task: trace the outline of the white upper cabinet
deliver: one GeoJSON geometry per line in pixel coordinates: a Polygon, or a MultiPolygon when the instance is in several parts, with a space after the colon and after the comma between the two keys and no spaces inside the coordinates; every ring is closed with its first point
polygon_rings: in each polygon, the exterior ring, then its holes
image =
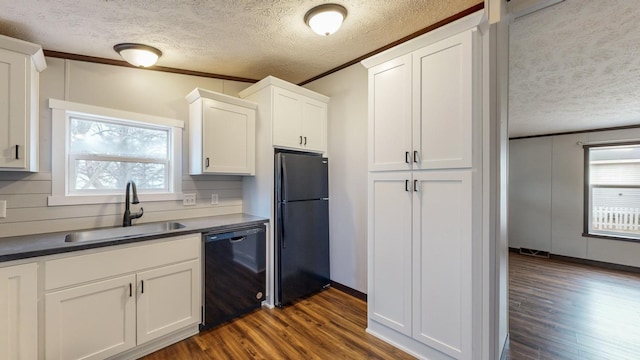
{"type": "Polygon", "coordinates": [[[271,126],[272,147],[305,151],[325,153],[327,149],[327,125],[328,97],[271,76],[269,76],[239,93],[241,97],[250,99],[259,103],[261,118],[261,126],[271,126]]]}
{"type": "Polygon", "coordinates": [[[411,78],[412,74],[411,63],[411,53],[370,69],[368,82],[369,90],[369,98],[368,102],[370,118],[369,127],[369,141],[370,145],[369,158],[369,167],[370,171],[399,170],[412,169],[412,128],[411,105],[411,78]]]}
{"type": "Polygon", "coordinates": [[[327,147],[327,104],[307,97],[303,97],[302,120],[303,148],[310,151],[325,152],[327,147]]]}
{"type": "Polygon", "coordinates": [[[472,48],[474,31],[467,31],[426,47],[413,53],[413,68],[415,72],[413,79],[413,160],[418,169],[468,168],[472,167],[473,90],[473,55],[472,48]]]}
{"type": "Polygon", "coordinates": [[[393,171],[398,170],[470,168],[472,164],[473,86],[473,41],[474,31],[469,30],[373,67],[369,69],[369,171],[393,171]]]}
{"type": "Polygon", "coordinates": [[[39,91],[39,72],[46,68],[46,63],[41,47],[38,45],[0,35],[0,110],[0,163],[0,171],[27,171],[34,172],[38,171],[39,113],[38,95],[39,91]]]}
{"type": "Polygon", "coordinates": [[[255,175],[255,118],[257,104],[237,98],[207,90],[196,88],[187,96],[190,112],[189,132],[190,144],[190,175],[208,174],[255,175]]]}
{"type": "Polygon", "coordinates": [[[279,88],[273,88],[273,144],[284,147],[297,148],[302,146],[303,140],[302,118],[301,116],[302,112],[303,98],[302,96],[291,91],[279,88]]]}

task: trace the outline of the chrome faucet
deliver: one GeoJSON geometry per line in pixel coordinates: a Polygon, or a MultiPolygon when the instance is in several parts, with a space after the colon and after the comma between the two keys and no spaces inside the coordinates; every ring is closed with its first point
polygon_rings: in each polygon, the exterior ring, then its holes
{"type": "Polygon", "coordinates": [[[131,215],[130,209],[130,188],[132,189],[133,195],[133,201],[131,201],[132,204],[139,204],[139,201],[137,193],[137,189],[134,181],[131,180],[127,182],[125,192],[125,210],[123,218],[123,227],[132,226],[132,219],[136,219],[143,216],[143,208],[141,207],[139,212],[135,214],[131,215]]]}

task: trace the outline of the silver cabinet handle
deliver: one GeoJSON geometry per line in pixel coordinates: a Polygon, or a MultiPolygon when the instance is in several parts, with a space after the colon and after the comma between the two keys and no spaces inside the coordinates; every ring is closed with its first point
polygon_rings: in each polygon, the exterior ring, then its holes
{"type": "Polygon", "coordinates": [[[305,135],[304,140],[304,145],[307,145],[307,138],[305,135]]]}
{"type": "Polygon", "coordinates": [[[298,137],[300,138],[299,143],[301,146],[303,142],[303,141],[302,137],[303,138],[302,136],[298,137]]]}
{"type": "Polygon", "coordinates": [[[205,160],[205,167],[207,167],[207,169],[210,165],[210,159],[208,156],[205,160]]]}

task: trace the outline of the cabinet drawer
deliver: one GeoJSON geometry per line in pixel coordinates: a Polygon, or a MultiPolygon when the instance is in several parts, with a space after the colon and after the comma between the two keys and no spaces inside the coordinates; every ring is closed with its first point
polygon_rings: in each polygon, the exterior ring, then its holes
{"type": "Polygon", "coordinates": [[[163,242],[132,247],[121,247],[117,249],[60,259],[45,261],[45,291],[119,275],[188,260],[200,258],[201,249],[201,234],[194,234],[170,238],[163,242]]]}

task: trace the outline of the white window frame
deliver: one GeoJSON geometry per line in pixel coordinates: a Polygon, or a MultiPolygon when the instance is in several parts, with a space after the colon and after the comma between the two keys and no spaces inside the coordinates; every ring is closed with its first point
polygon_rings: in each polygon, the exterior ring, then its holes
{"type": "Polygon", "coordinates": [[[622,142],[613,142],[585,145],[583,146],[584,152],[584,185],[583,208],[584,215],[583,218],[583,236],[588,237],[623,240],[633,241],[637,242],[640,241],[640,235],[629,233],[619,232],[612,230],[596,230],[592,228],[593,224],[593,189],[598,188],[639,188],[640,186],[625,184],[599,185],[593,185],[590,178],[591,170],[591,164],[604,163],[636,163],[638,160],[618,160],[596,161],[592,162],[590,154],[592,149],[628,146],[636,146],[640,145],[640,141],[626,141],[622,142]]]}
{"type": "Polygon", "coordinates": [[[125,201],[125,188],[118,194],[87,194],[69,193],[68,187],[69,183],[69,129],[71,117],[90,118],[107,121],[152,126],[170,127],[169,170],[169,177],[168,192],[155,193],[151,192],[140,192],[139,197],[141,202],[181,200],[183,196],[182,189],[182,130],[185,126],[183,121],[169,118],[83,104],[54,99],[49,99],[49,106],[52,110],[52,177],[52,194],[48,198],[48,206],[96,204],[111,203],[121,203],[125,201]]]}

